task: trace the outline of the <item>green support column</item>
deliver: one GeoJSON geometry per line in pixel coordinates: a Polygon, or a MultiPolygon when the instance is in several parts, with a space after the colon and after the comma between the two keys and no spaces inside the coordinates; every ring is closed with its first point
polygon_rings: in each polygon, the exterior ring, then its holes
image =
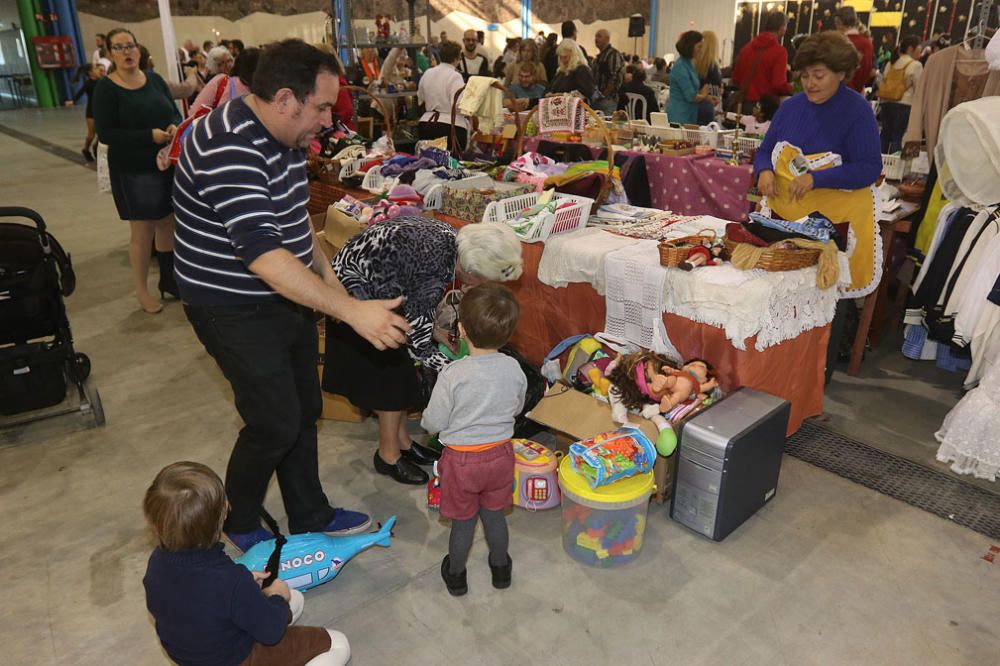
{"type": "Polygon", "coordinates": [[[57,106],[57,96],[53,79],[51,72],[38,67],[32,38],[36,36],[43,36],[44,34],[35,18],[36,12],[40,12],[37,0],[16,0],[17,7],[24,37],[28,60],[30,65],[39,106],[43,108],[51,108],[57,106]]]}

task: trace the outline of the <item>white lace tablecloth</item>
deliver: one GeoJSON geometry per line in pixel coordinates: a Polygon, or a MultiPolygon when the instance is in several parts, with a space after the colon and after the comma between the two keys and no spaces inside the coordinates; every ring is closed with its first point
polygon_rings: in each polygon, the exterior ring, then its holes
{"type": "MultiPolygon", "coordinates": [[[[756,336],[755,349],[760,351],[832,321],[838,297],[837,288],[821,290],[816,287],[816,266],[786,272],[742,271],[728,264],[700,268],[687,272],[675,268],[659,270],[659,255],[656,242],[622,239],[632,243],[620,244],[602,238],[598,235],[614,236],[596,228],[548,242],[539,267],[539,280],[551,286],[564,286],[568,282],[588,282],[606,296],[608,312],[616,328],[637,333],[625,336],[630,342],[648,347],[651,330],[650,307],[724,329],[727,337],[736,349],[746,350],[746,340],[756,336]],[[639,293],[643,291],[642,307],[635,307],[636,300],[625,292],[639,293]],[[648,292],[651,287],[663,291],[658,299],[648,292]],[[589,262],[598,260],[605,266],[604,272],[589,262]],[[542,270],[552,249],[555,255],[548,259],[548,271],[542,270]],[[644,284],[627,284],[642,279],[644,284]],[[612,286],[612,276],[619,280],[612,286]],[[645,264],[649,270],[638,270],[645,264]]],[[[706,216],[674,225],[670,237],[693,235],[704,229],[714,229],[721,236],[727,223],[723,220],[706,216]]],[[[841,252],[841,281],[849,280],[846,258],[841,252]]]]}
{"type": "Polygon", "coordinates": [[[636,244],[639,240],[615,235],[596,228],[586,228],[581,231],[552,237],[546,241],[544,251],[538,267],[538,278],[543,284],[559,288],[578,282],[591,284],[598,294],[605,295],[605,258],[607,254],[618,249],[636,244]]]}

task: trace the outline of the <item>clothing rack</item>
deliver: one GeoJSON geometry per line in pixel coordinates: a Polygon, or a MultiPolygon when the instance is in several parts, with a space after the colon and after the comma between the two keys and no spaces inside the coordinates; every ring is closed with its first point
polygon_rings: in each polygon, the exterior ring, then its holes
{"type": "Polygon", "coordinates": [[[976,27],[976,33],[974,37],[973,48],[978,50],[985,48],[986,32],[988,26],[990,13],[996,0],[983,0],[980,4],[980,11],[978,21],[976,27]]]}

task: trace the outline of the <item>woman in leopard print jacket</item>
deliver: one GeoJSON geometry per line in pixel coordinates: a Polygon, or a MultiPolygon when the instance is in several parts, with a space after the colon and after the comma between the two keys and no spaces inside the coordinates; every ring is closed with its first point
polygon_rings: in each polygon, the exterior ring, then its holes
{"type": "Polygon", "coordinates": [[[332,260],[333,269],[350,295],[361,300],[406,298],[401,310],[411,326],[406,349],[378,351],[343,323],[328,320],[323,383],[324,391],[345,396],[357,407],[374,411],[379,419],[380,443],[374,457],[375,470],[402,483],[425,484],[429,476],[417,465],[433,463],[438,454],[412,441],[406,430],[406,411],[421,407],[421,384],[415,361],[436,372],[448,362],[438,350],[438,342],[447,343],[446,335],[434,328],[436,309],[449,285],[457,281],[468,288],[487,281],[505,282],[518,279],[522,271],[521,243],[511,229],[505,224],[471,224],[456,232],[449,224],[429,218],[403,216],[375,224],[347,242],[332,260]]]}

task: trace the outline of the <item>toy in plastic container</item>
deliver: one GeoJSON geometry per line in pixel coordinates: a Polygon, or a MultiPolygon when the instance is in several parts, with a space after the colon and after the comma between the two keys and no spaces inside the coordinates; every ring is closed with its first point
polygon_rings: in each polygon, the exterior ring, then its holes
{"type": "Polygon", "coordinates": [[[594,437],[571,444],[569,451],[573,469],[586,478],[593,489],[616,481],[652,470],[657,453],[654,445],[639,428],[626,425],[613,432],[602,433],[594,437]]]}
{"type": "Polygon", "coordinates": [[[281,545],[276,549],[276,538],[259,542],[234,561],[252,571],[267,571],[271,573],[274,568],[278,577],[294,589],[306,590],[329,581],[338,575],[343,565],[359,553],[374,545],[390,547],[391,531],[396,521],[396,516],[392,516],[376,531],[365,534],[340,537],[319,533],[297,534],[279,538],[281,545]]]}
{"type": "Polygon", "coordinates": [[[527,510],[542,510],[559,507],[561,499],[558,482],[558,465],[562,456],[561,452],[553,452],[539,443],[523,439],[511,439],[515,461],[513,496],[513,504],[527,510]]]}

